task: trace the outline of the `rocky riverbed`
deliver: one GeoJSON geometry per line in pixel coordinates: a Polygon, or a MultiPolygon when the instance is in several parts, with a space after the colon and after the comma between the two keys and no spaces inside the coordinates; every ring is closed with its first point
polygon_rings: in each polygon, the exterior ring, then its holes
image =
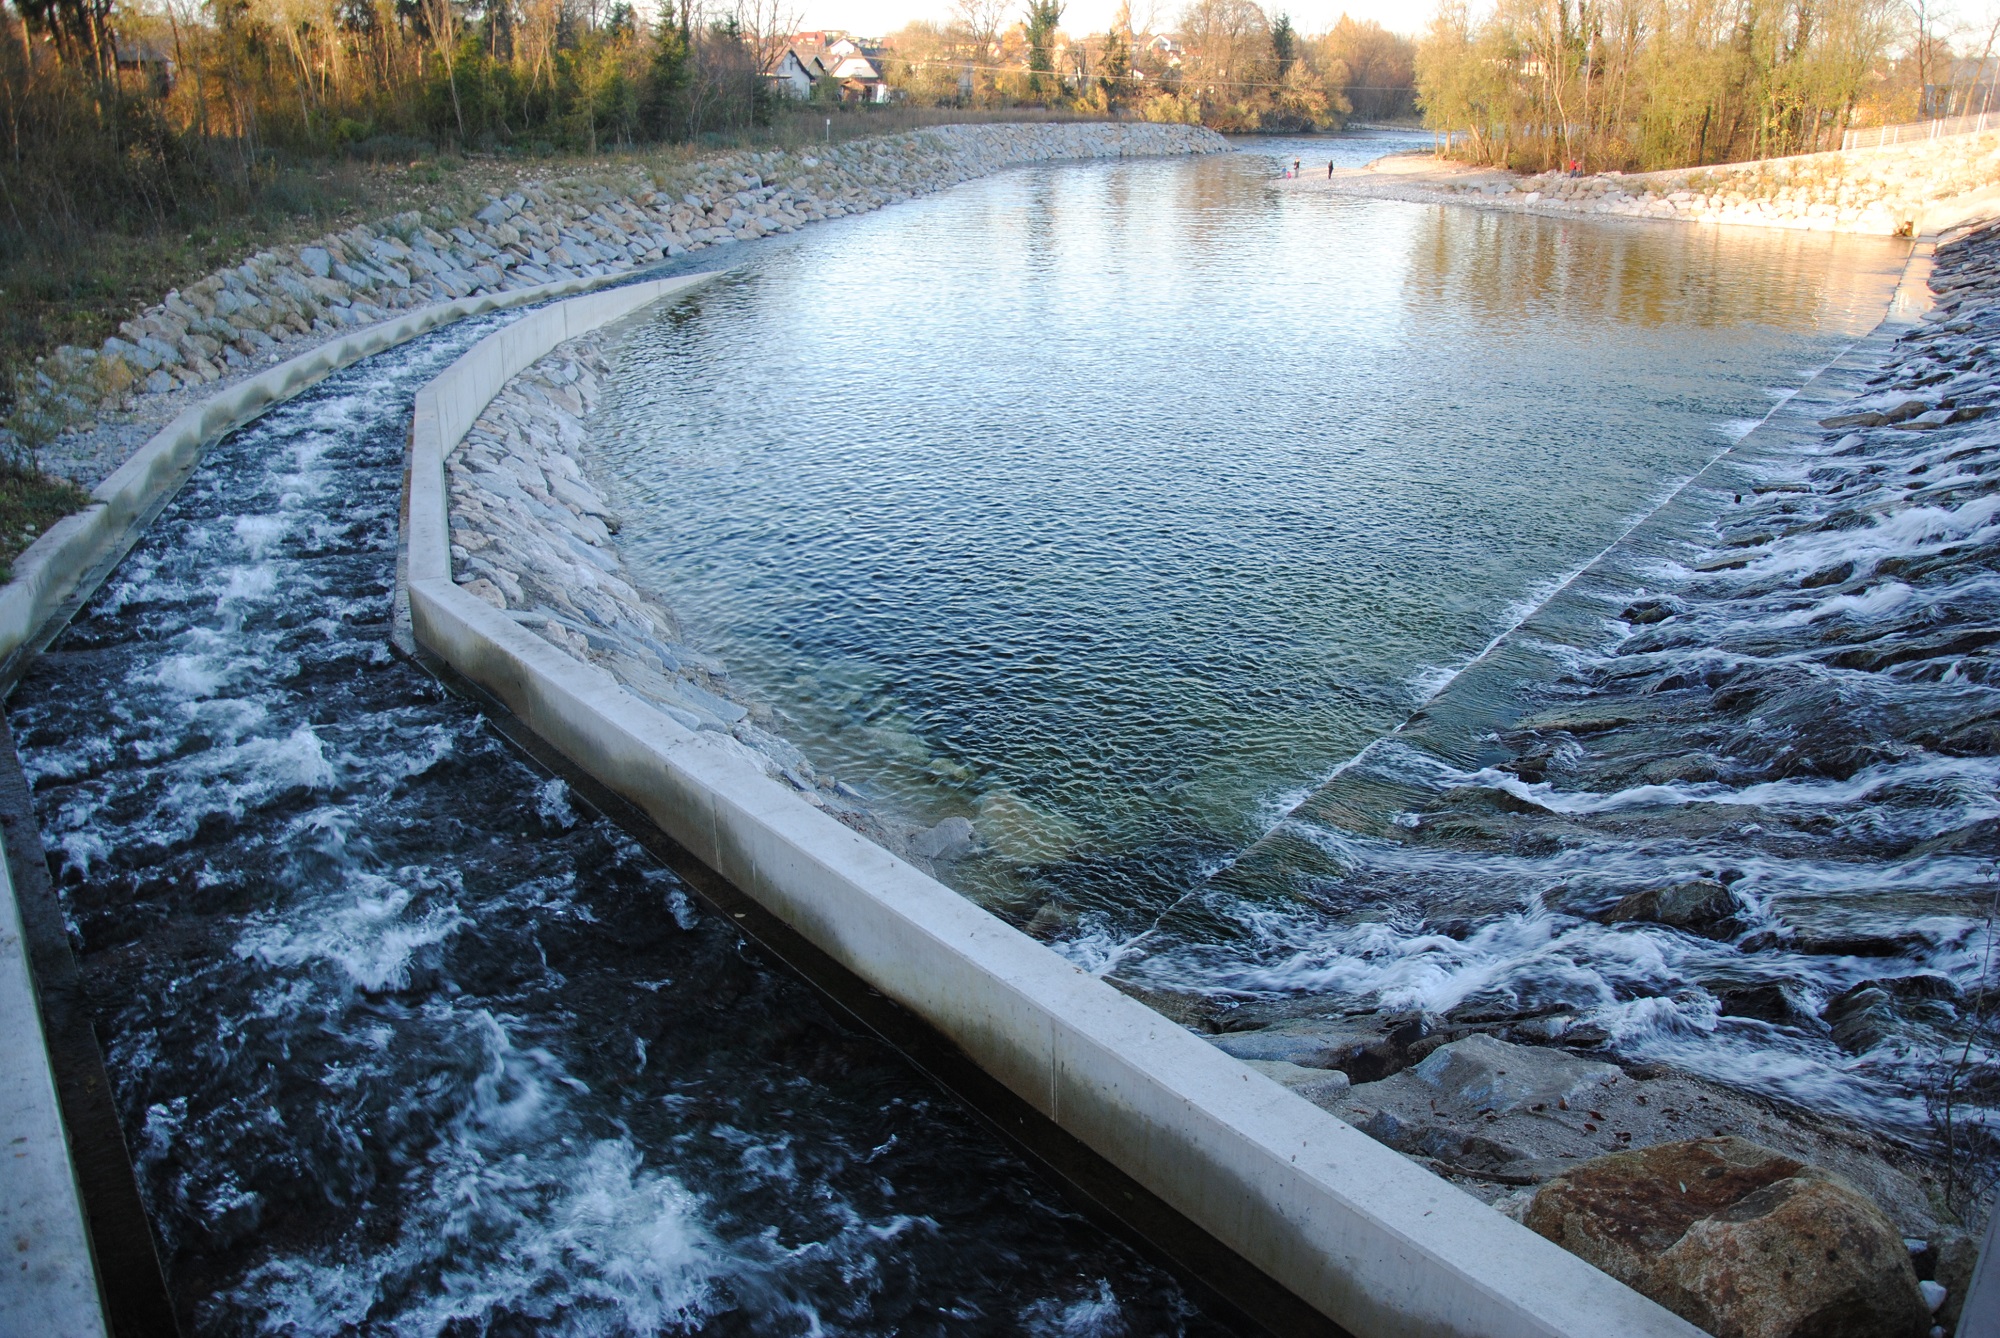
{"type": "MultiPolygon", "coordinates": [[[[2000,353],[2000,226],[1987,225],[1937,248],[1933,311],[1893,343],[1857,395],[1815,407],[1789,445],[1761,449],[1701,491],[1707,518],[1630,565],[1636,589],[1609,580],[1535,628],[1579,631],[1537,662],[1557,667],[1510,698],[1485,678],[1465,701],[1435,699],[1409,731],[1370,750],[1283,825],[1318,861],[1226,870],[1118,969],[1128,989],[1375,1137],[1571,1245],[1571,1227],[1542,1194],[1604,1160],[1733,1135],[1857,1188],[1913,1253],[1909,1276],[1882,1262],[1873,1332],[1924,1332],[1907,1298],[1921,1292],[1929,1319],[1952,1323],[1999,1160],[1987,1126],[2000,1102],[1992,971],[2000,821],[2000,353]],[[1477,762],[1426,749],[1425,717],[1484,721],[1477,762]]],[[[1820,1333],[1801,1316],[1717,1332],[1820,1333]]],[[[1643,1199],[1679,1182],[1664,1174],[1620,1189],[1643,1199]]]]}
{"type": "Polygon", "coordinates": [[[794,231],[807,223],[870,211],[1022,163],[1215,152],[1227,147],[1220,136],[1199,127],[1117,123],[948,125],[802,152],[735,152],[656,172],[623,168],[593,179],[533,183],[460,212],[408,213],[315,239],[309,244],[263,251],[168,295],[97,348],[62,347],[42,362],[17,407],[16,422],[30,427],[45,468],[88,486],[109,473],[166,420],[215,388],[347,332],[427,304],[573,278],[615,275],[683,255],[794,231]]]}

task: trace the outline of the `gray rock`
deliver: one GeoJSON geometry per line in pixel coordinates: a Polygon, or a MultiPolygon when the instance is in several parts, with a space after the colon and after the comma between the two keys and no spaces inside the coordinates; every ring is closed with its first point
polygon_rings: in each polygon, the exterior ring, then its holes
{"type": "Polygon", "coordinates": [[[1949,1332],[1956,1330],[1979,1258],[1980,1244],[1978,1239],[1956,1227],[1941,1227],[1933,1232],[1929,1247],[1935,1262],[1929,1270],[1932,1280],[1944,1287],[1946,1294],[1935,1314],[1937,1320],[1949,1332]]]}
{"type": "Polygon", "coordinates": [[[1835,1042],[1850,1053],[1860,1054],[1896,1035],[1900,1029],[1895,997],[1877,982],[1869,981],[1853,987],[1829,1001],[1822,1015],[1835,1042]]]}
{"type": "Polygon", "coordinates": [[[1349,1047],[1357,1041],[1372,1042],[1379,1039],[1375,1032],[1358,1033],[1320,1021],[1299,1021],[1251,1031],[1225,1033],[1207,1038],[1218,1048],[1243,1061],[1282,1062],[1308,1068],[1329,1069],[1336,1067],[1345,1057],[1349,1047]]]}
{"type": "Polygon", "coordinates": [[[1323,1105],[1330,1105],[1345,1096],[1351,1086],[1347,1075],[1336,1070],[1301,1066],[1283,1061],[1263,1060],[1245,1060],[1246,1065],[1272,1079],[1308,1100],[1323,1105]]]}
{"type": "Polygon", "coordinates": [[[1614,1065],[1578,1058],[1559,1051],[1506,1043],[1482,1034],[1441,1046],[1413,1068],[1410,1073],[1435,1091],[1439,1099],[1467,1109],[1503,1114],[1542,1106],[1558,1108],[1621,1075],[1614,1065]]]}
{"type": "Polygon", "coordinates": [[[325,248],[317,246],[309,246],[301,249],[299,253],[299,262],[315,276],[322,279],[328,278],[332,272],[332,257],[325,248]]]}
{"type": "Polygon", "coordinates": [[[976,838],[974,827],[970,820],[962,816],[953,816],[918,834],[911,841],[911,849],[924,859],[948,861],[962,857],[974,848],[976,838]]]}
{"type": "Polygon", "coordinates": [[[1717,929],[1737,914],[1739,908],[1733,895],[1723,883],[1704,878],[1696,878],[1660,887],[1648,889],[1624,898],[1603,917],[1606,923],[1641,921],[1697,931],[1717,929]]]}

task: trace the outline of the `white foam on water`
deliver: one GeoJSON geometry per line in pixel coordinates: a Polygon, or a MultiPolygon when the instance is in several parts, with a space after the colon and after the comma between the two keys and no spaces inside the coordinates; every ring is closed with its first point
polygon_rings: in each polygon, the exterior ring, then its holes
{"type": "Polygon", "coordinates": [[[1420,706],[1429,702],[1448,686],[1466,666],[1421,665],[1405,680],[1414,705],[1420,706]]]}
{"type": "Polygon", "coordinates": [[[1133,1332],[1126,1322],[1124,1310],[1107,1279],[1098,1279],[1093,1290],[1081,1297],[1066,1302],[1053,1298],[1046,1298],[1026,1308],[1018,1317],[1021,1332],[1051,1338],[1121,1338],[1133,1332]]]}
{"type": "Polygon", "coordinates": [[[348,981],[363,991],[376,992],[407,987],[412,956],[420,949],[441,944],[467,921],[455,904],[430,904],[411,912],[417,898],[412,889],[362,869],[345,870],[347,905],[301,918],[291,906],[251,918],[234,947],[239,957],[254,958],[266,966],[293,969],[318,963],[337,965],[348,981]]]}
{"type": "Polygon", "coordinates": [[[1917,1127],[1922,1113],[1896,1085],[1909,1073],[1884,1064],[1861,1064],[1820,1035],[1718,1018],[1716,1000],[1699,982],[1742,975],[1785,983],[1808,981],[1821,1000],[1870,975],[1934,968],[1949,962],[1852,959],[1839,965],[1780,951],[1745,956],[1733,946],[1650,924],[1606,925],[1550,912],[1533,899],[1526,908],[1491,918],[1461,938],[1430,930],[1414,919],[1333,926],[1296,909],[1234,907],[1255,948],[1176,945],[1130,973],[1138,982],[1233,997],[1335,996],[1390,1011],[1440,1015],[1474,1000],[1525,1014],[1563,1008],[1611,1033],[1608,1048],[1628,1060],[1660,1060],[1734,1085],[1756,1088],[1866,1120],[1917,1127]]]}
{"type": "Polygon", "coordinates": [[[557,1335],[694,1332],[721,1304],[715,1285],[728,1266],[724,1253],[700,1217],[699,1202],[672,1176],[650,1167],[628,1139],[574,1139],[549,1114],[561,1100],[534,1059],[516,1054],[495,1022],[494,1068],[481,1082],[478,1104],[458,1121],[449,1141],[431,1154],[419,1201],[410,1206],[396,1239],[373,1249],[361,1247],[271,1261],[247,1275],[235,1298],[264,1334],[375,1332],[428,1337],[467,1323],[481,1329],[496,1322],[557,1335]],[[413,1295],[406,1279],[432,1280],[413,1295]]]}
{"type": "Polygon", "coordinates": [[[1910,586],[1893,580],[1857,593],[1836,595],[1816,602],[1808,607],[1780,615],[1768,621],[1767,625],[1773,627],[1790,627],[1803,626],[1829,617],[1844,615],[1866,620],[1900,608],[1911,600],[1915,593],[1910,586]]]}
{"type": "Polygon", "coordinates": [[[1527,782],[1508,772],[1492,769],[1455,775],[1458,783],[1495,789],[1554,814],[1589,815],[1631,809],[1673,807],[1702,804],[1758,808],[1838,808],[1865,804],[1895,789],[1923,786],[1935,801],[1928,816],[1933,832],[1952,830],[2000,816],[2000,758],[1918,755],[1911,760],[1870,767],[1845,780],[1789,779],[1733,787],[1717,782],[1645,784],[1605,794],[1558,790],[1552,782],[1527,782]]]}
{"type": "Polygon", "coordinates": [[[579,820],[569,801],[569,786],[560,778],[550,778],[539,787],[536,793],[537,811],[544,822],[565,830],[574,826],[579,820]]]}
{"type": "Polygon", "coordinates": [[[188,839],[204,817],[223,816],[239,819],[253,807],[261,807],[279,795],[295,791],[323,791],[333,786],[336,772],[323,743],[310,724],[300,724],[282,736],[252,736],[240,742],[216,746],[185,760],[170,778],[150,825],[136,835],[155,844],[188,839]]]}

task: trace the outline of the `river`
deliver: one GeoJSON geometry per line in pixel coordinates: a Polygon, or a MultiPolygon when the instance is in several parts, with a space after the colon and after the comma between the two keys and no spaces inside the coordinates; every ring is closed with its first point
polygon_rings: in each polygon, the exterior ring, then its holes
{"type": "MultiPolygon", "coordinates": [[[[1555,218],[1274,189],[1279,171],[1353,164],[1412,140],[1380,136],[1256,143],[1211,159],[1014,172],[760,256],[686,306],[631,326],[590,449],[627,521],[620,543],[635,568],[825,772],[912,819],[971,818],[982,848],[945,871],[948,881],[1089,967],[1155,989],[1228,1000],[1321,999],[1332,1009],[1593,1014],[1574,1037],[1905,1129],[1922,1118],[1908,1090],[1873,1080],[1810,1014],[1887,964],[1837,950],[1730,968],[1737,937],[1582,926],[1568,955],[1540,894],[1586,881],[1605,906],[1659,878],[1743,877],[1721,833],[1654,850],[1615,830],[1533,857],[1556,823],[1516,850],[1352,851],[1348,832],[1321,832],[1329,865],[1250,886],[1234,862],[1355,755],[1382,736],[1879,321],[1908,246],[1892,239],[1555,218]],[[1731,1020],[1728,996],[1804,973],[1793,1014],[1731,1020]]],[[[1781,871],[1761,864],[1739,895],[1794,897],[1838,879],[1830,848],[1781,871]]],[[[1964,966],[1963,934],[1899,963],[1908,972],[1964,966]]],[[[1624,761],[1634,785],[1658,753],[1624,761]]],[[[1791,709],[1825,713],[1825,690],[1791,709]]],[[[1769,944],[1776,921],[1745,912],[1769,944]]]]}
{"type": "MultiPolygon", "coordinates": [[[[1450,1010],[1537,956],[1530,899],[1565,870],[1452,866],[1447,892],[1388,847],[1311,877],[1358,880],[1388,913],[1354,918],[1274,877],[1246,888],[1237,861],[1332,776],[1876,322],[1903,258],[1890,241],[1540,218],[1272,190],[1283,164],[1356,163],[1412,141],[1380,135],[1256,143],[1210,159],[1027,168],[744,251],[732,276],[626,329],[590,461],[620,508],[628,563],[824,772],[912,821],[970,816],[982,844],[947,880],[1087,966],[1156,988],[1238,999],[1305,995],[1450,1010]],[[1444,942],[1464,945],[1455,985],[1424,994],[1444,942]]],[[[630,841],[509,750],[477,712],[386,652],[400,456],[411,395],[499,317],[441,332],[357,366],[225,441],[16,694],[11,709],[141,1176],[185,1315],[197,1333],[1226,1333],[1169,1275],[1078,1217],[953,1102],[767,962],[630,841]]],[[[1623,1004],[1662,985],[1597,965],[1557,984],[1623,1004]]],[[[1550,805],[1547,763],[1478,782],[1550,805]]]]}

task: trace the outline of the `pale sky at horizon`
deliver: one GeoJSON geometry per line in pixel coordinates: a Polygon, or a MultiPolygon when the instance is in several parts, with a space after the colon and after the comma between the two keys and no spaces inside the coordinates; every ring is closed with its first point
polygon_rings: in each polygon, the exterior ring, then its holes
{"type": "MultiPolygon", "coordinates": [[[[868,37],[880,37],[920,18],[941,22],[951,17],[951,0],[802,0],[802,29],[837,28],[868,37]]],[[[1359,20],[1373,19],[1389,29],[1413,36],[1425,26],[1435,9],[1435,0],[1262,0],[1266,8],[1287,11],[1296,29],[1309,34],[1324,31],[1344,12],[1359,20]]],[[[1107,29],[1119,0],[1067,0],[1062,21],[1063,30],[1076,36],[1107,29]]],[[[1150,2],[1158,16],[1155,27],[1169,27],[1184,0],[1131,0],[1135,23],[1140,26],[1150,2]]]]}

